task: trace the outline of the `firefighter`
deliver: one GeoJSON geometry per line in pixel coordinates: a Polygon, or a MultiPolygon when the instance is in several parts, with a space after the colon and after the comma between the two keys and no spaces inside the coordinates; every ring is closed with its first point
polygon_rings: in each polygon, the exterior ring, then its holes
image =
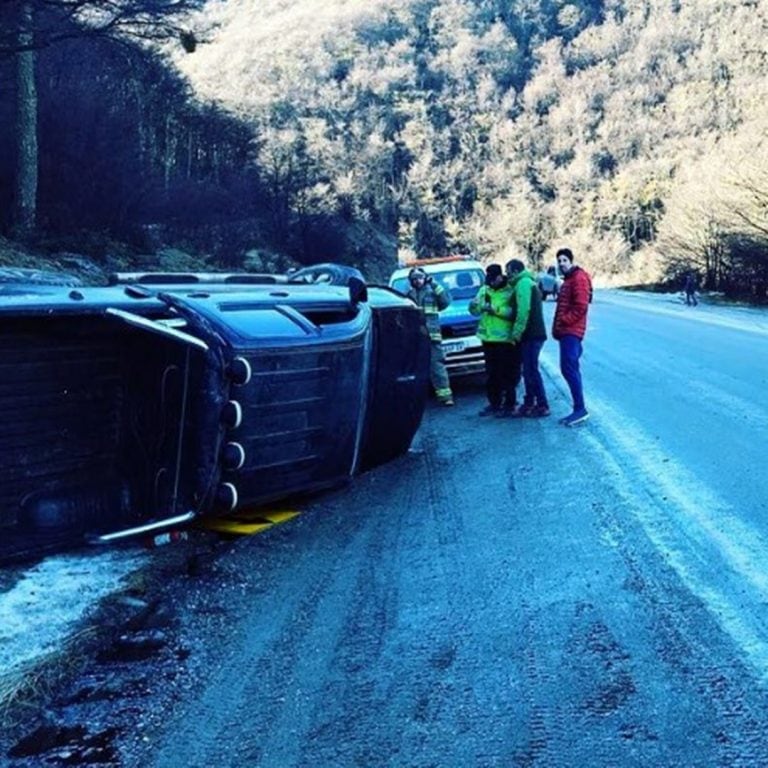
{"type": "Polygon", "coordinates": [[[407,296],[423,310],[431,342],[430,378],[438,400],[442,404],[446,406],[453,406],[454,402],[445,360],[445,356],[442,346],[442,339],[438,313],[449,305],[451,300],[450,295],[442,286],[434,282],[432,278],[421,267],[415,267],[410,270],[408,277],[410,287],[407,296]]]}

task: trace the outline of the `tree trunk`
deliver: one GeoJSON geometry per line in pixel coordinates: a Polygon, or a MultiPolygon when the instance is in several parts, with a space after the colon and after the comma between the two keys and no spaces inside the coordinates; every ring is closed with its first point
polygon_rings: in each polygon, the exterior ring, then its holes
{"type": "Polygon", "coordinates": [[[31,3],[25,1],[20,4],[19,15],[19,44],[22,49],[29,45],[28,50],[21,50],[16,56],[17,69],[16,74],[16,169],[14,185],[13,230],[16,236],[28,235],[36,226],[38,173],[37,96],[35,76],[35,52],[31,47],[33,40],[32,28],[33,24],[31,3]]]}

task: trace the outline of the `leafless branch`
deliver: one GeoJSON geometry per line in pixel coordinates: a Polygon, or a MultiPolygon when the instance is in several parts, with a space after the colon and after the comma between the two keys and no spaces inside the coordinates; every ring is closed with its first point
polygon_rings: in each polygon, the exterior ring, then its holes
{"type": "MultiPolygon", "coordinates": [[[[19,39],[18,28],[13,23],[0,25],[0,58],[8,58],[24,51],[42,49],[68,40],[86,38],[116,38],[123,37],[149,41],[158,41],[179,38],[187,51],[195,49],[195,39],[184,24],[187,15],[201,5],[200,0],[28,0],[33,10],[35,22],[29,41],[19,39]]],[[[1,12],[12,18],[20,0],[16,0],[14,4],[6,6],[1,12]]]]}

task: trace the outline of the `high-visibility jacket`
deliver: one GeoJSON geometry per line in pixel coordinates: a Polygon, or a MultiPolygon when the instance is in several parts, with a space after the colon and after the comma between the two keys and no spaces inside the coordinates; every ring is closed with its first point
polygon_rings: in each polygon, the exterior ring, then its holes
{"type": "Polygon", "coordinates": [[[427,282],[420,290],[412,286],[406,295],[423,310],[425,317],[426,327],[432,340],[442,340],[439,319],[439,312],[449,306],[451,299],[450,294],[440,284],[433,282],[427,282]]]}
{"type": "Polygon", "coordinates": [[[479,317],[477,336],[484,342],[497,343],[507,343],[511,342],[512,323],[511,319],[513,310],[510,304],[513,289],[505,283],[502,287],[498,288],[483,285],[469,304],[470,313],[479,317]]]}

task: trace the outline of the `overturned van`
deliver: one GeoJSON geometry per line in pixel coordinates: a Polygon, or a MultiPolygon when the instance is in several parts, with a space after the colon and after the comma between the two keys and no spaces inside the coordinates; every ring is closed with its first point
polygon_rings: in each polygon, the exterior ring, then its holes
{"type": "Polygon", "coordinates": [[[170,274],[161,280],[137,279],[98,289],[0,278],[0,524],[5,550],[51,546],[78,539],[107,542],[181,526],[196,518],[333,486],[406,452],[420,423],[428,389],[429,340],[419,310],[391,290],[368,287],[357,278],[345,285],[215,279],[211,275],[198,280],[170,274]]]}

